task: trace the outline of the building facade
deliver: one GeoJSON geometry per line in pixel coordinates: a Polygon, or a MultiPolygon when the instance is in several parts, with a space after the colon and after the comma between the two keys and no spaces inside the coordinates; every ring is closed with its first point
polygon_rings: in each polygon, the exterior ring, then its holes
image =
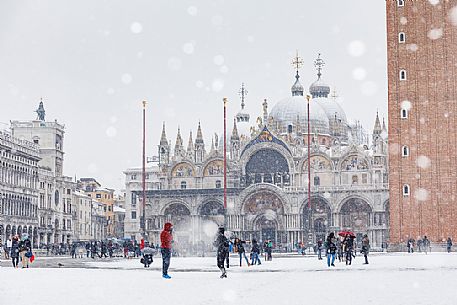
{"type": "Polygon", "coordinates": [[[386,1],[387,17],[388,91],[390,186],[390,241],[394,244],[403,243],[410,238],[417,239],[427,235],[432,242],[442,242],[448,237],[457,238],[457,224],[454,219],[457,212],[457,173],[454,168],[457,161],[456,145],[453,136],[457,130],[456,115],[457,88],[456,83],[457,48],[456,44],[457,30],[457,21],[455,11],[457,1],[386,1]]]}
{"type": "Polygon", "coordinates": [[[29,141],[14,137],[11,133],[4,131],[0,131],[0,238],[4,241],[12,235],[26,233],[30,236],[31,240],[34,245],[38,245],[38,230],[39,196],[38,185],[39,181],[38,164],[41,159],[39,146],[29,141]]]}
{"type": "MultiPolygon", "coordinates": [[[[267,100],[263,101],[261,115],[252,124],[250,116],[245,110],[246,92],[243,85],[241,92],[241,108],[233,120],[233,127],[227,138],[227,206],[224,207],[223,195],[224,171],[223,148],[223,136],[215,136],[208,151],[204,142],[202,127],[199,122],[194,142],[191,132],[186,149],[179,128],[177,133],[174,149],[170,145],[164,125],[159,146],[159,165],[147,168],[146,177],[147,198],[145,207],[147,233],[154,243],[158,242],[159,234],[165,222],[170,221],[174,224],[175,247],[186,249],[199,245],[208,245],[221,224],[234,235],[244,239],[273,240],[276,246],[291,248],[299,242],[311,243],[324,238],[328,232],[344,229],[354,230],[359,240],[367,232],[374,247],[380,247],[388,236],[387,135],[386,128],[377,115],[371,142],[359,123],[350,123],[334,95],[330,97],[330,88],[322,79],[323,60],[319,57],[315,62],[318,73],[317,79],[309,88],[310,102],[309,125],[310,132],[308,137],[307,101],[304,88],[299,81],[298,64],[301,60],[296,56],[297,69],[291,95],[276,103],[269,112],[267,100]],[[311,187],[308,194],[308,163],[311,187]]],[[[142,210],[142,169],[129,169],[124,172],[126,176],[126,202],[125,235],[139,238],[142,210]]]]}

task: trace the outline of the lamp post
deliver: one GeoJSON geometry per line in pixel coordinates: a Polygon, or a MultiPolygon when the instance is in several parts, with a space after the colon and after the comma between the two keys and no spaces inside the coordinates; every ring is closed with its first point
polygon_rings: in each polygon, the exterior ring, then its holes
{"type": "Polygon", "coordinates": [[[146,219],[145,215],[146,195],[146,129],[145,125],[146,121],[146,107],[147,103],[148,102],[144,101],[142,102],[143,106],[143,135],[142,168],[142,204],[143,202],[142,209],[142,222],[141,226],[143,237],[144,238],[146,238],[146,219]]]}
{"type": "MultiPolygon", "coordinates": [[[[311,139],[310,134],[310,101],[311,97],[310,95],[306,95],[307,103],[307,147],[308,161],[307,159],[308,175],[308,239],[312,238],[312,228],[311,230],[312,222],[312,217],[311,212],[312,214],[311,205],[311,183],[310,156],[310,143],[311,139]]],[[[312,240],[307,241],[310,243],[312,240]]]]}

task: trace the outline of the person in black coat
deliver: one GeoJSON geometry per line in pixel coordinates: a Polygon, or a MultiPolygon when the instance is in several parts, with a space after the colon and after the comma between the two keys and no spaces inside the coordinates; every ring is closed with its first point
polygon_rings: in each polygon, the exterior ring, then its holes
{"type": "Polygon", "coordinates": [[[362,242],[362,248],[361,253],[363,253],[365,259],[365,263],[363,264],[368,264],[368,256],[370,248],[370,242],[367,234],[366,233],[363,237],[362,242]]]}
{"type": "Polygon", "coordinates": [[[327,259],[327,263],[328,267],[333,266],[335,266],[334,263],[337,250],[337,247],[335,243],[335,236],[333,232],[331,232],[328,236],[326,240],[325,244],[327,259]]]}
{"type": "Polygon", "coordinates": [[[252,245],[251,252],[252,258],[251,265],[255,265],[256,263],[259,265],[261,264],[260,257],[260,247],[256,239],[253,239],[252,241],[252,245]]]}
{"type": "Polygon", "coordinates": [[[447,252],[450,253],[451,251],[452,245],[452,241],[450,237],[448,237],[447,242],[447,252]]]}
{"type": "Polygon", "coordinates": [[[12,242],[10,256],[12,260],[12,263],[14,268],[18,268],[19,258],[19,239],[17,235],[13,237],[12,242]]]}
{"type": "Polygon", "coordinates": [[[345,239],[345,243],[346,261],[346,265],[351,265],[352,261],[354,244],[354,236],[347,236],[345,239]]]}
{"type": "Polygon", "coordinates": [[[225,231],[224,227],[220,227],[218,231],[218,233],[216,239],[213,244],[217,249],[217,265],[219,269],[220,269],[222,273],[220,277],[221,278],[227,278],[227,274],[225,269],[224,266],[225,259],[229,252],[229,242],[226,236],[224,235],[225,231]]]}
{"type": "Polygon", "coordinates": [[[243,255],[245,259],[248,266],[250,266],[250,263],[247,257],[246,258],[244,243],[245,245],[245,242],[237,238],[235,241],[235,245],[237,249],[240,259],[240,268],[242,265],[242,261],[243,255]]]}

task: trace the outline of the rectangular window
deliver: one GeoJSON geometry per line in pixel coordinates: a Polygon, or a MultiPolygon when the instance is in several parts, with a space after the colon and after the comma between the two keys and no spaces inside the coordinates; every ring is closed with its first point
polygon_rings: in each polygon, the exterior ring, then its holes
{"type": "Polygon", "coordinates": [[[397,6],[399,7],[403,7],[404,5],[404,0],[397,0],[397,6]]]}
{"type": "Polygon", "coordinates": [[[136,219],[136,211],[132,211],[131,213],[131,217],[132,219],[136,219]]]}

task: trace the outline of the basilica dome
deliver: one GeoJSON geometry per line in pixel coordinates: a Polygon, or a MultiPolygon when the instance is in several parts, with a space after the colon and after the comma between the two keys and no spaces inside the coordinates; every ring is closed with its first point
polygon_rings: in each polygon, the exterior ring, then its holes
{"type": "MultiPolygon", "coordinates": [[[[295,95],[281,100],[271,109],[270,116],[280,131],[284,133],[288,131],[289,126],[290,124],[295,132],[298,124],[302,132],[303,133],[307,133],[307,99],[303,96],[295,95]]],[[[330,134],[328,117],[325,112],[319,104],[310,102],[310,126],[311,132],[316,132],[319,134],[330,134]]]]}
{"type": "Polygon", "coordinates": [[[346,115],[344,111],[340,105],[334,100],[330,98],[323,97],[320,97],[312,99],[312,103],[317,103],[324,111],[329,121],[330,120],[335,120],[335,118],[340,122],[346,125],[347,125],[347,120],[346,115]]]}

